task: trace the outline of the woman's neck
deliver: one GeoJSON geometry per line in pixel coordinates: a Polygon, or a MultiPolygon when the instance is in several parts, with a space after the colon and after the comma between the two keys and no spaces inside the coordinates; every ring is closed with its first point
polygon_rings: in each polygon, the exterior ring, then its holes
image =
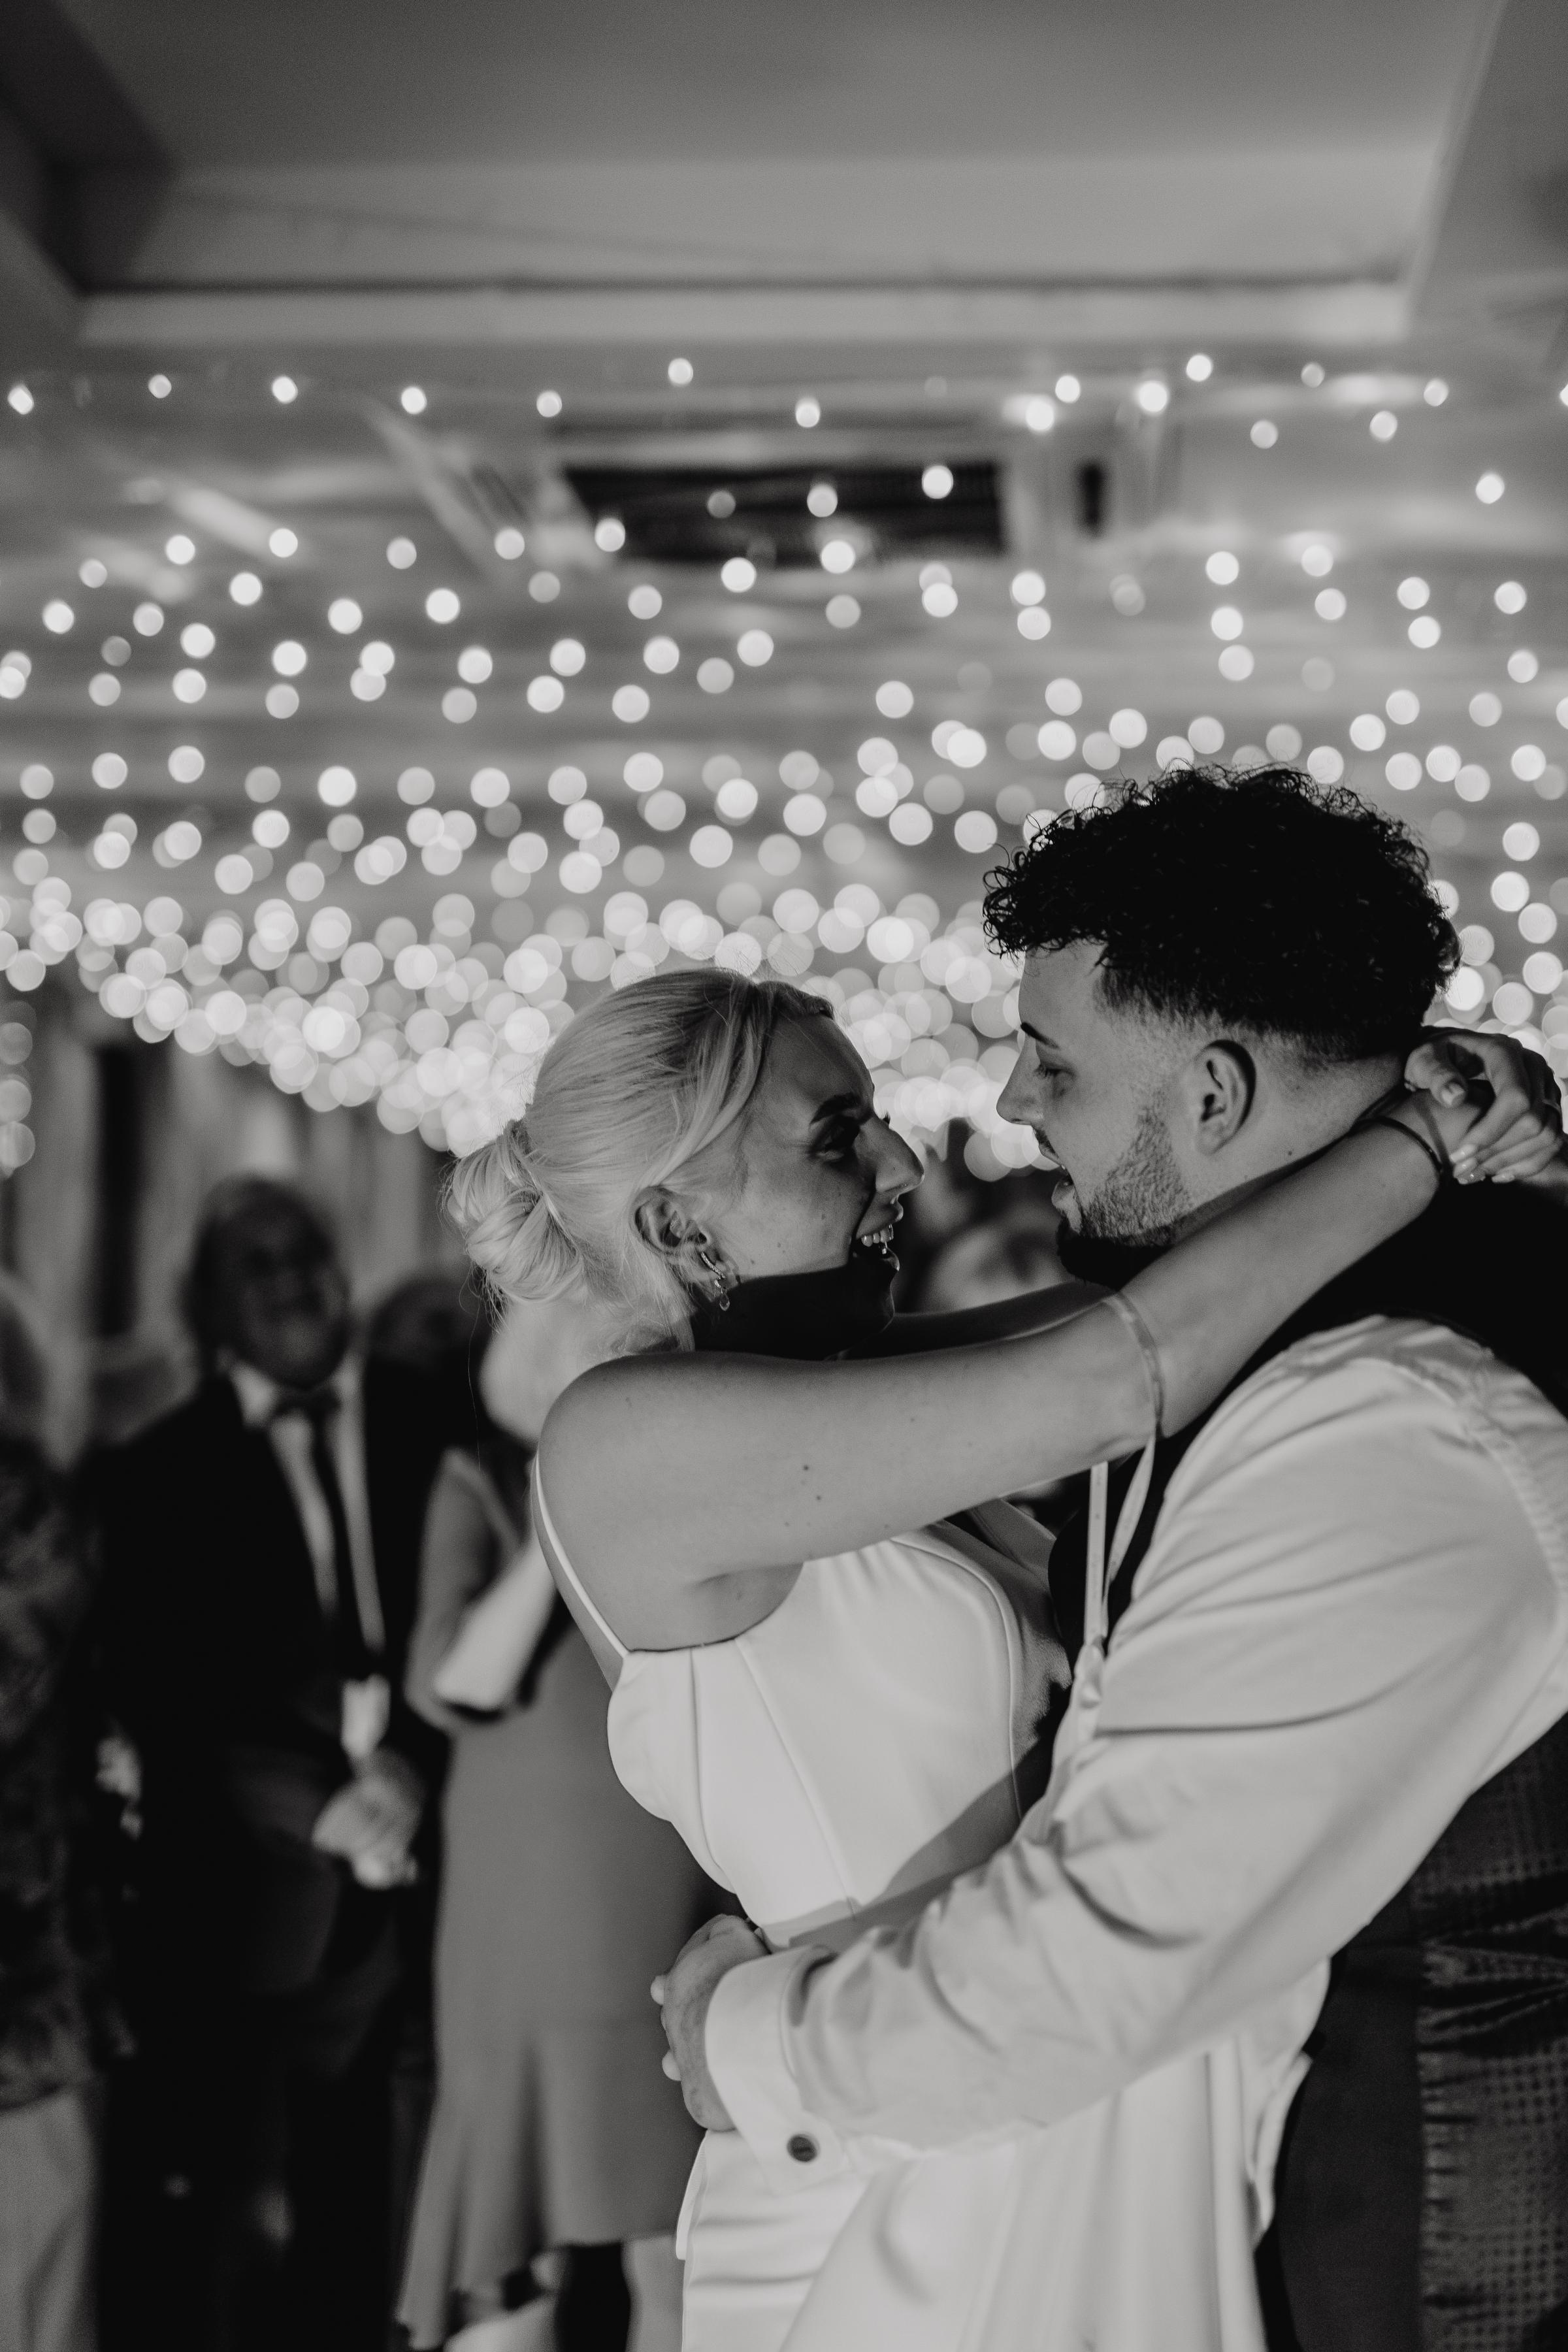
{"type": "Polygon", "coordinates": [[[689,1318],[695,1349],[821,1361],[859,1351],[878,1339],[892,1318],[891,1270],[880,1255],[859,1250],[844,1265],[806,1273],[762,1277],[740,1283],[720,1301],[700,1301],[689,1318]]]}

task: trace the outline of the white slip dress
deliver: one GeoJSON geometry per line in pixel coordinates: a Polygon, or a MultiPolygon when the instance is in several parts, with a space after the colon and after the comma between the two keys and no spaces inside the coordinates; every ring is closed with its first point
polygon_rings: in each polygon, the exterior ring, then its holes
{"type": "MultiPolygon", "coordinates": [[[[626,1652],[583,1588],[563,1554],[535,1469],[535,1520],[557,1570],[622,1663],[607,1718],[613,1762],[629,1793],[677,1828],[705,1871],[733,1891],[771,1947],[845,1943],[868,1927],[911,1917],[951,1878],[983,1863],[1014,1833],[1036,1793],[1029,1770],[1047,1699],[1048,1613],[1039,1580],[1016,1563],[1046,1539],[1009,1507],[808,1563],[773,1614],[738,1637],[695,1648],[626,1652]]],[[[679,2243],[685,2263],[683,2352],[1265,2352],[1251,2256],[1259,2220],[1248,2189],[1248,2101],[1229,2048],[1170,2064],[1086,2113],[972,2150],[938,2151],[777,2192],[738,2133],[708,2134],[688,2188],[679,2243]]],[[[1056,1747],[1056,1771],[1092,1728],[1104,1646],[1086,1641],[1056,1747]]],[[[1104,1476],[1096,1473],[1100,1591],[1104,1590],[1104,1476]]]]}

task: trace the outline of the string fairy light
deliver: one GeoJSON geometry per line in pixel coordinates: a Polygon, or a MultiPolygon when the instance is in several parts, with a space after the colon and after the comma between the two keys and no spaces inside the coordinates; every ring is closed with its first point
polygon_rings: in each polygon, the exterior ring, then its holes
{"type": "MultiPolygon", "coordinates": [[[[439,1150],[467,1150],[526,1105],[542,1051],[597,989],[625,987],[678,959],[794,979],[823,995],[871,1067],[879,1107],[926,1145],[963,1121],[981,1173],[1035,1164],[1034,1140],[997,1117],[1016,1016],[1016,966],[987,947],[979,911],[986,868],[1071,809],[1097,806],[1119,778],[1195,758],[1300,761],[1318,781],[1385,794],[1424,825],[1465,950],[1447,998],[1449,1017],[1510,1026],[1568,1066],[1553,804],[1567,794],[1568,696],[1538,582],[1487,572],[1463,598],[1432,551],[1390,592],[1326,514],[1266,528],[1243,498],[1197,550],[1098,573],[1125,638],[1108,658],[1084,618],[1094,559],[1064,544],[1047,583],[1031,562],[965,552],[956,468],[933,457],[910,478],[926,541],[913,562],[883,540],[847,467],[813,468],[794,495],[803,548],[788,567],[748,517],[740,482],[702,494],[719,550],[700,570],[661,561],[634,501],[595,519],[496,523],[494,582],[447,586],[432,550],[400,531],[360,549],[329,514],[258,525],[239,569],[150,501],[142,551],[130,568],[108,528],[67,551],[27,610],[0,600],[0,700],[37,735],[0,779],[18,793],[0,950],[16,1021],[0,1006],[0,1171],[26,1164],[31,1002],[71,967],[108,1016],[149,1040],[257,1067],[314,1109],[359,1108],[439,1150]],[[1186,684],[1154,692],[1140,631],[1177,631],[1186,684]],[[1344,687],[1302,632],[1328,624],[1360,635],[1344,687]],[[1469,669],[1451,694],[1429,656],[1463,636],[1469,669]],[[1541,648],[1490,639],[1529,607],[1541,648]],[[766,754],[795,712],[813,748],[766,754]],[[236,759],[268,727],[301,748],[236,759]]],[[[1179,355],[1117,383],[1060,373],[1054,401],[1160,416],[1177,382],[1184,421],[1200,429],[1214,363],[1179,355]]],[[[1506,510],[1503,482],[1455,458],[1453,497],[1506,510]]],[[[277,433],[303,431],[318,401],[272,380],[277,433]]],[[[1436,376],[1419,394],[1439,434],[1463,401],[1436,376]]],[[[8,413],[18,437],[51,388],[40,379],[8,413]]],[[[1398,430],[1394,408],[1371,403],[1374,439],[1398,430]]],[[[796,427],[821,424],[821,400],[799,395],[796,427]]]]}

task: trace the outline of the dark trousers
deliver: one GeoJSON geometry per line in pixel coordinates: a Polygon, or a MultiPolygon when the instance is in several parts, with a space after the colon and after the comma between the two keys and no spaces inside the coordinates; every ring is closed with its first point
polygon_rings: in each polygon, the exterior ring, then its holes
{"type": "Polygon", "coordinates": [[[569,2247],[554,2316],[555,2352],[626,2352],[632,2315],[631,2295],[625,2271],[623,2251],[619,2244],[569,2247]]]}
{"type": "Polygon", "coordinates": [[[185,2035],[167,2018],[122,2084],[110,2168],[110,2241],[104,2313],[108,2352],[155,2342],[171,2352],[386,2352],[405,2222],[429,2097],[428,2036],[400,1960],[395,1924],[384,1897],[354,1902],[316,1980],[300,1991],[276,1996],[240,1995],[208,2006],[185,2035]]]}

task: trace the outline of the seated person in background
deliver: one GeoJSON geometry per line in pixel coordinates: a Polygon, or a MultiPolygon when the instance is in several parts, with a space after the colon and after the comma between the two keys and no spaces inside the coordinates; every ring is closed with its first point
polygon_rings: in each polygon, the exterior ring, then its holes
{"type": "Polygon", "coordinates": [[[93,1726],[83,1685],[83,1633],[93,1586],[86,1556],[39,1439],[45,1388],[45,1362],[20,1292],[0,1276],[0,2341],[8,2352],[92,2352],[97,2342],[96,2270],[102,2069],[123,2043],[107,1979],[106,1943],[89,1862],[93,1726]]]}
{"type": "Polygon", "coordinates": [[[118,1711],[143,1759],[144,2044],[161,2143],[148,2159],[195,2190],[194,2342],[384,2352],[394,2259],[389,2086],[405,1969],[398,1916],[426,1792],[440,1767],[440,1744],[401,1699],[424,1511],[440,1454],[462,1435],[448,1391],[396,1365],[358,1362],[350,1350],[349,1294],[328,1233],[306,1201],[270,1181],[241,1177],[209,1199],[195,1248],[185,1302],[205,1375],[191,1400],[101,1461],[93,1480],[106,1556],[109,1668],[118,1711]]]}
{"type": "Polygon", "coordinates": [[[644,2307],[638,2352],[655,2352],[654,2306],[664,2305],[670,2352],[679,2339],[679,2279],[670,2239],[700,2137],[658,2068],[663,2046],[647,1991],[672,1934],[685,1934],[717,1895],[678,1837],[625,1794],[608,1760],[605,1683],[556,1591],[529,1521],[528,1480],[533,1442],[553,1396],[594,1358],[592,1328],[584,1309],[557,1303],[514,1310],[482,1366],[480,1393],[499,1426],[472,1454],[448,1452],[431,1502],[407,1686],[411,1702],[454,1739],[444,1807],[444,1864],[437,1955],[437,2090],[399,2315],[418,2348],[458,2336],[466,2352],[509,2352],[553,2341],[564,2352],[613,2352],[626,2342],[633,2284],[644,2307]],[[553,2314],[540,2304],[540,2276],[560,2278],[553,2314]]]}

